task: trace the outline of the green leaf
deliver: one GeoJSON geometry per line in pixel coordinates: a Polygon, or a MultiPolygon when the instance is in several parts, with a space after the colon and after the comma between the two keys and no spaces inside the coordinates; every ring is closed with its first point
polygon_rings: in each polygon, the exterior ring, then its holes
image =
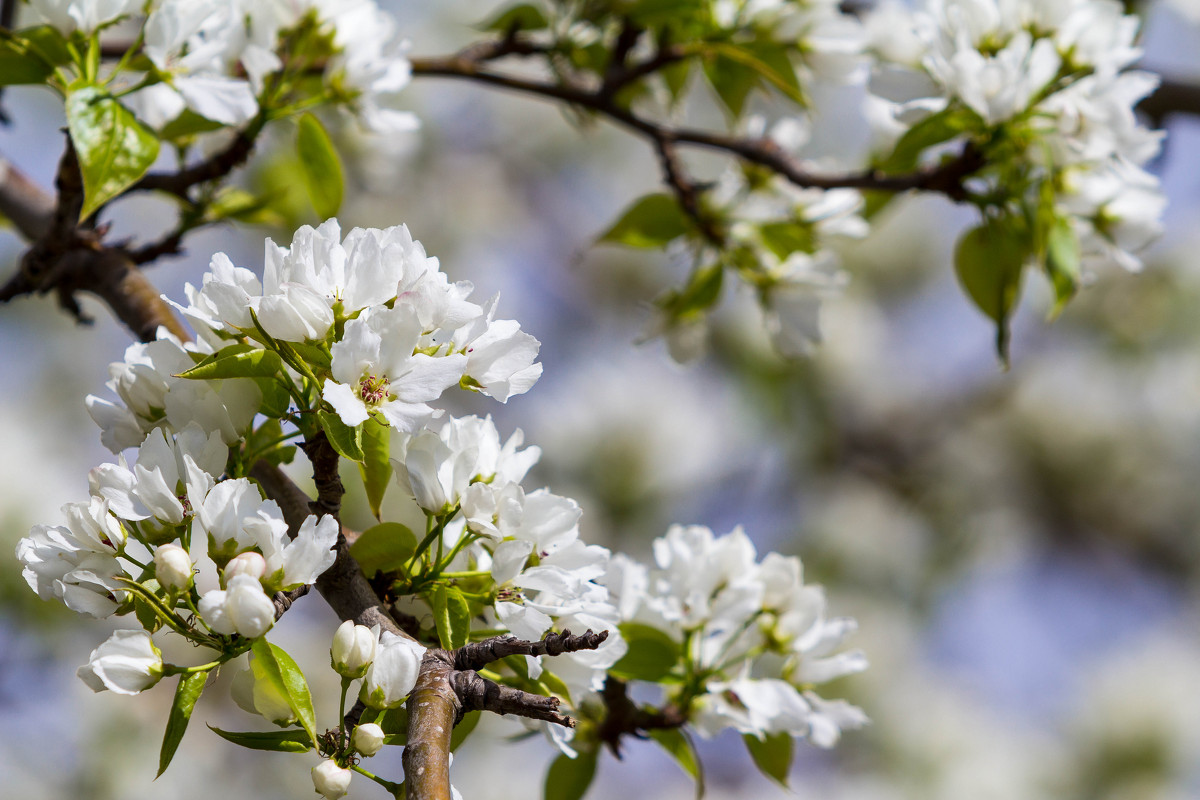
{"type": "Polygon", "coordinates": [[[768,736],[761,740],[752,735],[746,734],[743,738],[754,762],[761,772],[788,789],[788,777],[793,757],[794,741],[786,732],[768,736]]]}
{"type": "Polygon", "coordinates": [[[87,218],[142,177],[156,159],[159,151],[159,141],[153,132],[136,119],[132,113],[106,92],[94,86],[86,85],[69,92],[66,99],[66,114],[69,132],[79,160],[84,187],[84,201],[79,220],[87,218]]]}
{"type": "Polygon", "coordinates": [[[477,26],[480,30],[498,31],[506,34],[512,31],[529,31],[540,30],[548,27],[548,21],[542,12],[537,6],[527,3],[522,3],[503,10],[488,21],[477,26]]]}
{"type": "Polygon", "coordinates": [[[708,0],[635,0],[625,13],[628,19],[640,26],[653,28],[693,19],[707,11],[709,4],[708,0]]]}
{"type": "Polygon", "coordinates": [[[250,749],[267,751],[301,753],[312,749],[308,733],[303,730],[289,730],[262,732],[242,732],[226,731],[210,725],[208,727],[217,734],[228,741],[250,749]]]}
{"type": "Polygon", "coordinates": [[[210,380],[240,378],[271,378],[281,374],[283,366],[282,358],[274,351],[263,349],[244,349],[245,345],[237,344],[217,352],[200,363],[176,376],[182,378],[200,380],[210,380]]]}
{"type": "Polygon", "coordinates": [[[169,765],[187,728],[194,707],[204,688],[209,671],[181,674],[169,715],[165,733],[160,752],[159,766],[157,776],[161,776],[169,765]]]}
{"type": "Polygon", "coordinates": [[[403,704],[394,708],[383,710],[376,721],[381,727],[385,734],[390,737],[406,737],[408,728],[408,710],[403,704]]]}
{"type": "Polygon", "coordinates": [[[392,473],[392,467],[389,459],[390,439],[390,426],[372,418],[367,420],[362,427],[362,448],[364,455],[364,460],[359,466],[371,512],[376,519],[380,519],[380,507],[392,473]]]}
{"type": "Polygon", "coordinates": [[[185,109],[180,115],[162,127],[160,134],[163,139],[170,141],[193,136],[197,134],[214,131],[226,127],[224,123],[218,122],[204,117],[189,109],[185,109]]]}
{"type": "Polygon", "coordinates": [[[544,800],[579,800],[584,796],[594,777],[597,763],[597,753],[593,752],[582,752],[573,760],[563,753],[557,757],[548,770],[544,787],[544,800]]]}
{"type": "Polygon", "coordinates": [[[763,244],[781,260],[785,259],[794,252],[814,252],[815,246],[812,226],[796,222],[778,222],[763,224],[759,229],[763,244]]]}
{"type": "Polygon", "coordinates": [[[672,106],[678,103],[686,90],[691,74],[692,61],[688,59],[682,59],[664,67],[659,73],[670,96],[672,106]]]}
{"type": "Polygon", "coordinates": [[[880,168],[888,172],[907,172],[915,167],[921,154],[928,148],[945,142],[971,129],[978,118],[970,109],[952,106],[928,116],[916,123],[903,134],[896,144],[891,155],[881,163],[880,168]]]}
{"type": "Polygon", "coordinates": [[[752,68],[738,61],[718,55],[706,57],[703,62],[705,76],[720,100],[734,118],[740,117],[750,93],[761,85],[761,75],[752,68]]]}
{"type": "Polygon", "coordinates": [[[319,119],[309,112],[299,118],[296,146],[303,177],[313,207],[319,217],[325,219],[336,216],[342,202],[344,193],[344,180],[341,162],[331,139],[319,119]]]}
{"type": "Polygon", "coordinates": [[[331,354],[317,344],[291,342],[287,344],[308,364],[318,373],[331,371],[331,354]]]}
{"type": "Polygon", "coordinates": [[[674,196],[662,192],[641,197],[624,211],[620,219],[606,232],[598,238],[598,242],[610,242],[640,248],[652,248],[661,247],[690,231],[688,220],[674,196]]]}
{"type": "Polygon", "coordinates": [[[73,58],[66,39],[58,29],[48,24],[21,29],[17,34],[23,41],[29,50],[35,53],[46,62],[54,66],[60,66],[70,63],[73,58]]]}
{"type": "Polygon", "coordinates": [[[456,649],[466,644],[470,633],[470,612],[468,604],[461,591],[452,586],[438,585],[431,594],[429,599],[433,610],[435,623],[442,647],[448,649],[456,649]]]}
{"type": "Polygon", "coordinates": [[[464,715],[462,719],[455,727],[452,733],[450,748],[451,752],[455,751],[468,737],[478,724],[482,715],[481,711],[473,711],[464,715]]]}
{"type": "Polygon", "coordinates": [[[697,789],[697,798],[704,794],[704,777],[701,763],[695,750],[693,742],[680,728],[664,728],[647,731],[650,738],[657,742],[696,783],[697,789]]]}
{"type": "Polygon", "coordinates": [[[309,741],[316,747],[315,715],[310,692],[302,672],[294,660],[282,649],[270,643],[264,637],[254,640],[251,650],[255,657],[264,668],[264,677],[287,699],[290,706],[296,713],[297,719],[309,737],[309,741]]]}
{"type": "Polygon", "coordinates": [[[1001,359],[1007,362],[1008,320],[1018,299],[1023,268],[1030,254],[1029,238],[1011,217],[991,220],[967,232],[960,240],[955,251],[955,269],[960,283],[973,302],[997,324],[997,349],[1001,359]]]}
{"type": "Polygon", "coordinates": [[[363,424],[352,428],[345,424],[336,413],[318,410],[317,415],[321,425],[330,443],[338,454],[356,462],[362,462],[365,457],[362,448],[363,424]]]}
{"type": "Polygon", "coordinates": [[[30,51],[26,44],[18,39],[0,39],[0,86],[42,83],[53,74],[54,68],[35,53],[30,51]]]}
{"type": "Polygon", "coordinates": [[[388,572],[398,569],[410,559],[415,551],[418,543],[416,536],[413,531],[401,524],[393,522],[386,522],[371,527],[362,532],[350,547],[350,553],[356,559],[365,575],[370,578],[379,571],[388,572]]]}
{"type": "Polygon", "coordinates": [[[1066,304],[1074,295],[1078,288],[1081,272],[1081,250],[1080,243],[1073,227],[1068,219],[1058,216],[1047,232],[1045,266],[1055,289],[1056,301],[1051,317],[1057,316],[1066,304]]]}
{"type": "Polygon", "coordinates": [[[666,677],[679,662],[681,655],[680,645],[666,633],[654,627],[638,623],[624,623],[618,627],[628,646],[628,652],[608,672],[624,680],[638,680],[657,682],[666,677]]]}
{"type": "Polygon", "coordinates": [[[259,411],[266,416],[276,418],[284,416],[289,410],[291,403],[291,396],[286,386],[279,380],[273,377],[262,377],[253,379],[262,393],[262,399],[259,406],[259,411]]]}

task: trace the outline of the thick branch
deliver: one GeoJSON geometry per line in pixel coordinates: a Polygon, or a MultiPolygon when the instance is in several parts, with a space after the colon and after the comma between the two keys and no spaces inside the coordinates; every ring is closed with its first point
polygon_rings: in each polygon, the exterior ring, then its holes
{"type": "Polygon", "coordinates": [[[574,720],[558,711],[560,703],[558,698],[534,694],[488,680],[472,670],[455,671],[451,675],[451,684],[462,705],[463,711],[484,710],[502,715],[513,714],[570,727],[576,726],[574,720]]]}
{"type": "Polygon", "coordinates": [[[9,219],[25,239],[33,241],[44,235],[49,228],[54,214],[55,202],[53,197],[36,184],[4,157],[0,156],[0,214],[9,219]]]}
{"type": "Polygon", "coordinates": [[[661,709],[637,706],[628,696],[626,682],[608,676],[602,696],[607,712],[598,732],[600,741],[606,743],[616,757],[621,758],[620,741],[623,736],[632,735],[638,738],[644,738],[649,730],[681,727],[689,720],[686,711],[673,705],[668,705],[661,709]]]}
{"type": "Polygon", "coordinates": [[[416,685],[407,703],[409,717],[407,741],[402,758],[408,800],[450,800],[449,754],[452,729],[462,715],[462,707],[452,683],[454,672],[451,655],[444,650],[431,648],[424,655],[416,685]]]}
{"type": "Polygon", "coordinates": [[[522,640],[512,636],[502,636],[467,644],[455,651],[454,666],[460,670],[477,670],[511,655],[540,656],[545,655],[553,657],[564,653],[596,649],[608,638],[608,631],[596,633],[590,630],[579,636],[573,635],[568,629],[558,633],[552,632],[539,641],[533,642],[522,640]]]}

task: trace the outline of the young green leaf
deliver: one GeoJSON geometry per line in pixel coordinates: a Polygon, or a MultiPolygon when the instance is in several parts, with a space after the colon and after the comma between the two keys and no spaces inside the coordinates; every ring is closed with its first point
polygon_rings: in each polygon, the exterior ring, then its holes
{"type": "Polygon", "coordinates": [[[217,734],[228,741],[250,749],[270,751],[299,753],[306,752],[312,748],[308,733],[303,730],[288,730],[261,732],[242,732],[226,731],[210,725],[208,727],[217,734]]]}
{"type": "Polygon", "coordinates": [[[696,783],[697,797],[703,796],[704,791],[704,778],[702,766],[692,741],[680,728],[664,728],[647,731],[649,737],[658,743],[696,783]]]}
{"type": "Polygon", "coordinates": [[[159,140],[154,133],[135,118],[133,114],[108,93],[96,86],[84,85],[69,91],[66,100],[66,115],[69,132],[79,161],[84,187],[84,199],[80,219],[86,219],[142,177],[156,159],[159,151],[159,140]]]}
{"type": "Polygon", "coordinates": [[[470,613],[468,604],[461,591],[454,587],[439,584],[429,597],[433,611],[435,623],[442,647],[448,649],[455,649],[466,644],[470,633],[470,613]]]}
{"type": "Polygon", "coordinates": [[[1067,218],[1057,217],[1047,232],[1046,244],[1045,267],[1052,281],[1057,299],[1051,316],[1057,316],[1077,291],[1081,273],[1081,249],[1079,240],[1074,229],[1067,218]]]}
{"type": "Polygon", "coordinates": [[[319,410],[317,414],[320,423],[330,443],[338,454],[353,461],[361,462],[366,458],[362,448],[363,424],[352,428],[346,425],[336,413],[319,410]]]}
{"type": "Polygon", "coordinates": [[[767,736],[761,740],[752,735],[746,734],[743,738],[754,762],[761,772],[784,787],[788,788],[788,774],[792,763],[794,746],[793,740],[786,732],[767,736]]]}
{"type": "Polygon", "coordinates": [[[282,373],[282,360],[278,354],[272,350],[260,349],[243,350],[244,345],[234,345],[216,353],[190,369],[181,373],[176,377],[200,380],[211,380],[237,378],[270,378],[282,373]]]}
{"type": "Polygon", "coordinates": [[[209,671],[182,674],[170,710],[166,729],[160,752],[158,776],[162,775],[169,765],[187,728],[194,707],[203,690],[209,671]]]}
{"type": "Polygon", "coordinates": [[[269,417],[278,418],[283,416],[288,412],[291,402],[291,396],[286,386],[279,380],[275,378],[260,377],[253,379],[263,395],[259,407],[260,412],[269,417]]]}
{"type": "Polygon", "coordinates": [[[341,162],[331,139],[319,119],[309,112],[299,118],[296,146],[304,182],[314,209],[320,218],[325,219],[336,216],[342,202],[344,193],[344,180],[341,162]]]}
{"type": "Polygon", "coordinates": [[[254,641],[251,649],[254,656],[263,666],[265,677],[279,693],[286,697],[291,708],[295,711],[297,720],[309,737],[309,741],[316,745],[315,716],[310,692],[302,672],[294,660],[282,649],[270,643],[264,637],[254,641]]]}
{"type": "Polygon", "coordinates": [[[749,94],[761,85],[761,77],[758,71],[747,65],[721,55],[710,55],[705,57],[703,62],[705,75],[721,102],[735,119],[740,118],[749,94]]]}
{"type": "Polygon", "coordinates": [[[15,37],[11,39],[0,39],[0,86],[32,84],[40,84],[53,74],[54,68],[30,49],[26,43],[15,37]]]}
{"type": "Polygon", "coordinates": [[[657,192],[640,198],[624,211],[620,219],[606,232],[598,238],[598,242],[608,242],[640,248],[652,248],[661,247],[688,232],[689,228],[688,220],[674,196],[657,192]]]}
{"type": "Polygon", "coordinates": [[[1021,227],[1013,219],[989,219],[980,226],[969,231],[960,239],[955,252],[955,267],[959,282],[972,300],[997,326],[997,349],[1002,359],[1007,360],[1008,321],[1019,295],[1023,267],[1030,254],[1030,244],[1021,227]]]}
{"type": "Polygon", "coordinates": [[[415,534],[408,528],[400,523],[386,522],[371,527],[362,532],[350,547],[351,555],[356,559],[365,575],[369,577],[380,571],[388,572],[398,569],[410,559],[415,551],[418,543],[415,534]]]}
{"type": "Polygon", "coordinates": [[[921,155],[926,149],[945,142],[969,130],[977,118],[971,110],[961,107],[951,106],[941,111],[930,115],[916,123],[900,137],[891,154],[881,163],[880,168],[888,172],[907,172],[915,167],[921,155]]]}
{"type": "Polygon", "coordinates": [[[679,662],[681,654],[680,645],[666,633],[656,628],[638,623],[625,623],[619,626],[622,636],[628,644],[628,652],[608,672],[624,680],[639,680],[656,682],[667,676],[679,662]]]}
{"type": "Polygon", "coordinates": [[[584,796],[594,777],[597,763],[597,752],[580,752],[574,760],[563,754],[559,755],[551,765],[546,776],[543,795],[545,800],[580,800],[584,796]]]}
{"type": "Polygon", "coordinates": [[[359,465],[370,509],[376,519],[380,519],[380,507],[392,473],[392,467],[389,459],[390,437],[390,426],[375,419],[368,419],[362,427],[362,448],[365,458],[359,465]]]}
{"type": "Polygon", "coordinates": [[[535,5],[528,3],[522,3],[503,10],[485,22],[477,26],[480,30],[491,31],[497,31],[504,34],[514,31],[531,31],[540,30],[548,27],[548,21],[540,9],[535,5]]]}
{"type": "Polygon", "coordinates": [[[775,222],[761,225],[759,229],[760,235],[764,245],[781,260],[787,258],[792,252],[812,252],[816,249],[812,226],[796,222],[775,222]]]}

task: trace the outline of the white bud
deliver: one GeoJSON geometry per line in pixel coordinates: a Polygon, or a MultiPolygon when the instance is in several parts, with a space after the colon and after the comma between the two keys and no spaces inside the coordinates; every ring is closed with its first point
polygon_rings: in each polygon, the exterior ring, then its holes
{"type": "Polygon", "coordinates": [[[226,585],[235,577],[239,575],[248,575],[256,580],[260,580],[266,570],[266,559],[258,552],[248,551],[240,554],[231,559],[224,568],[224,577],[226,585]]]}
{"type": "Polygon", "coordinates": [[[415,686],[425,648],[414,640],[387,632],[383,632],[374,659],[367,671],[363,686],[363,699],[366,704],[377,709],[390,708],[399,705],[415,686]]]}
{"type": "Polygon", "coordinates": [[[341,767],[334,761],[329,758],[312,768],[311,774],[316,791],[328,800],[336,800],[347,793],[352,775],[351,770],[341,767]]]}
{"type": "Polygon", "coordinates": [[[361,678],[366,672],[375,656],[377,633],[361,625],[357,625],[348,619],[340,625],[335,634],[331,648],[331,662],[333,669],[341,675],[348,678],[361,678]]]}
{"type": "Polygon", "coordinates": [[[381,727],[375,723],[365,723],[357,726],[352,735],[352,745],[355,750],[365,757],[370,757],[376,754],[384,744],[384,733],[381,727]]]}
{"type": "Polygon", "coordinates": [[[109,690],[122,694],[133,695],[151,687],[161,679],[163,672],[163,664],[160,652],[146,632],[141,630],[118,630],[92,652],[88,664],[80,667],[76,674],[95,692],[109,690]]]}
{"type": "Polygon", "coordinates": [[[184,590],[190,585],[193,578],[193,565],[189,555],[185,549],[177,544],[169,543],[158,547],[154,553],[155,575],[160,585],[169,591],[176,592],[184,590]]]}

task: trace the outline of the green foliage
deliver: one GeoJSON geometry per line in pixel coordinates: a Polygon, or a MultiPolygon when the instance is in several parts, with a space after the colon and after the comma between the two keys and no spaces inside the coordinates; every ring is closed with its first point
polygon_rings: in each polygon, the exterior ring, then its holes
{"type": "Polygon", "coordinates": [[[946,142],[964,133],[977,129],[982,123],[977,114],[965,107],[952,105],[939,112],[929,115],[909,128],[899,139],[890,155],[878,165],[884,172],[908,172],[915,168],[922,153],[929,148],[946,142]]]}
{"type": "Polygon", "coordinates": [[[466,599],[460,590],[455,587],[441,584],[434,589],[429,598],[440,643],[443,648],[455,649],[466,644],[470,637],[471,618],[470,609],[466,599]]]}
{"type": "Polygon", "coordinates": [[[251,650],[263,669],[263,678],[271,683],[273,689],[282,696],[287,698],[289,705],[296,714],[296,718],[314,746],[316,746],[315,714],[309,689],[302,672],[294,660],[281,648],[268,642],[264,637],[254,641],[251,650]]]}
{"type": "Polygon", "coordinates": [[[352,427],[345,424],[337,414],[319,409],[317,413],[320,424],[333,448],[338,454],[355,462],[363,462],[365,458],[363,450],[363,425],[352,427]]]}
{"type": "Polygon", "coordinates": [[[388,572],[401,568],[415,553],[418,542],[415,534],[407,527],[399,523],[385,522],[367,529],[360,534],[350,548],[351,555],[357,560],[365,575],[371,577],[379,571],[388,572]]]}
{"type": "Polygon", "coordinates": [[[787,733],[779,733],[767,736],[761,740],[752,735],[744,735],[743,739],[755,764],[763,774],[786,788],[788,787],[788,777],[794,753],[794,741],[787,733]]]}
{"type": "Polygon", "coordinates": [[[776,222],[760,225],[759,232],[764,245],[781,260],[785,259],[794,252],[814,252],[816,248],[813,229],[811,225],[798,222],[776,222]]]}
{"type": "Polygon", "coordinates": [[[655,248],[662,247],[690,231],[691,227],[686,215],[680,207],[674,195],[657,193],[641,197],[625,210],[618,221],[607,231],[598,238],[598,242],[616,243],[639,248],[655,248]]]}
{"type": "Polygon", "coordinates": [[[1024,224],[1014,216],[987,219],[983,224],[969,231],[959,240],[955,253],[955,270],[961,285],[977,307],[997,324],[997,350],[1001,358],[1007,362],[1008,324],[1009,318],[1018,300],[1023,269],[1030,255],[1030,244],[1024,224]]]}
{"type": "Polygon", "coordinates": [[[503,10],[477,27],[481,30],[497,31],[504,34],[514,31],[534,31],[546,28],[549,23],[542,11],[535,5],[528,3],[522,3],[503,10]]]}
{"type": "Polygon", "coordinates": [[[282,372],[282,360],[276,352],[239,343],[222,349],[208,357],[195,366],[181,373],[175,377],[199,380],[212,380],[238,378],[272,378],[282,372]]]}
{"type": "Polygon", "coordinates": [[[1056,301],[1052,315],[1057,315],[1077,291],[1081,275],[1081,246],[1077,235],[1069,220],[1061,216],[1056,217],[1046,233],[1045,252],[1045,267],[1055,291],[1056,301]]]}
{"type": "Polygon", "coordinates": [[[159,141],[155,134],[135,118],[133,114],[108,93],[96,86],[84,84],[71,88],[66,97],[66,114],[69,133],[78,157],[84,188],[84,201],[80,216],[81,221],[87,218],[142,177],[156,159],[159,151],[159,141]]]}
{"type": "Polygon", "coordinates": [[[597,752],[580,752],[574,760],[563,754],[559,755],[551,765],[546,776],[543,795],[546,800],[579,800],[584,796],[594,777],[597,763],[597,752]]]}
{"type": "Polygon", "coordinates": [[[628,652],[608,671],[613,675],[624,680],[639,680],[657,682],[668,676],[673,668],[678,664],[682,655],[680,645],[666,633],[656,628],[638,623],[624,623],[619,626],[620,631],[628,646],[628,652]]]}
{"type": "Polygon", "coordinates": [[[297,154],[307,192],[318,217],[325,219],[336,216],[344,197],[344,180],[341,162],[330,136],[318,118],[309,112],[298,119],[298,129],[296,142],[297,154]]]}
{"type": "Polygon", "coordinates": [[[306,752],[312,748],[308,732],[301,730],[288,730],[261,732],[237,732],[224,730],[208,725],[210,729],[224,739],[233,743],[250,749],[268,751],[298,753],[306,752]]]}
{"type": "Polygon", "coordinates": [[[380,507],[392,473],[392,467],[389,459],[390,439],[390,426],[375,419],[368,419],[362,427],[362,447],[364,458],[359,467],[370,509],[376,519],[380,519],[380,507]]]}
{"type": "Polygon", "coordinates": [[[169,714],[166,729],[161,747],[157,776],[161,776],[169,765],[186,730],[195,705],[203,690],[208,676],[208,670],[181,675],[169,714]]]}
{"type": "Polygon", "coordinates": [[[696,783],[697,797],[703,796],[704,791],[704,778],[702,766],[690,737],[679,728],[663,728],[647,731],[649,737],[660,745],[696,783]]]}
{"type": "Polygon", "coordinates": [[[715,305],[720,296],[724,278],[724,267],[718,263],[696,269],[689,278],[688,282],[683,288],[669,292],[655,302],[672,318],[684,318],[704,313],[715,305]]]}

